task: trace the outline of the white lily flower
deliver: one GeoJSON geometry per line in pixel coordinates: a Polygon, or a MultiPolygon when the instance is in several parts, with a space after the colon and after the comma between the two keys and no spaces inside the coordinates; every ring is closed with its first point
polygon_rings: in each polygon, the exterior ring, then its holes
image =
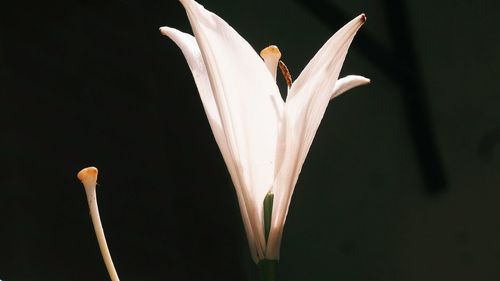
{"type": "Polygon", "coordinates": [[[180,0],[186,11],[195,37],[168,27],[160,27],[161,33],[171,38],[183,52],[194,77],[210,125],[235,187],[242,217],[252,256],[256,263],[262,260],[278,260],[281,237],[293,191],[303,164],[321,120],[331,99],[352,88],[370,82],[366,77],[353,75],[337,79],[352,39],[367,18],[362,14],[353,19],[331,37],[312,59],[288,91],[286,102],[282,98],[276,83],[276,69],[281,55],[275,46],[268,47],[261,53],[263,60],[248,43],[229,25],[222,19],[192,0],[180,0]],[[268,193],[274,193],[269,236],[265,235],[264,226],[263,201],[268,193]]]}

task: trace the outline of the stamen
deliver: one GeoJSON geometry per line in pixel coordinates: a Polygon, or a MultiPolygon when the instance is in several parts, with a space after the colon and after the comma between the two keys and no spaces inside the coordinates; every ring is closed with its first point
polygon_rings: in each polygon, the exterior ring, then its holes
{"type": "Polygon", "coordinates": [[[279,62],[279,66],[283,76],[287,84],[288,88],[291,88],[292,84],[292,78],[290,73],[287,67],[284,62],[280,60],[279,62]]]}
{"type": "Polygon", "coordinates": [[[112,281],[120,281],[115,268],[107,245],[106,240],[102,226],[98,209],[96,194],[96,190],[98,170],[94,167],[89,167],[81,170],[77,175],[78,179],[81,181],[84,186],[89,206],[90,212],[91,217],[97,238],[100,249],[107,269],[110,277],[112,281]]]}
{"type": "Polygon", "coordinates": [[[281,53],[278,48],[278,47],[274,45],[270,45],[262,50],[259,55],[263,58],[265,64],[275,80],[276,80],[276,76],[277,68],[279,60],[281,57],[281,53]]]}

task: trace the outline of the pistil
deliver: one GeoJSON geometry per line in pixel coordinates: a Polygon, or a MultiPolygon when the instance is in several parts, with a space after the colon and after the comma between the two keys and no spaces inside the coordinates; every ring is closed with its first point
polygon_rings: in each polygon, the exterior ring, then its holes
{"type": "Polygon", "coordinates": [[[96,192],[97,178],[98,172],[97,168],[93,167],[89,167],[81,170],[77,175],[78,179],[81,181],[84,186],[88,202],[91,217],[97,238],[100,249],[107,269],[110,277],[112,281],[119,281],[119,278],[115,268],[109,251],[101,222],[97,203],[96,192]]]}
{"type": "Polygon", "coordinates": [[[276,81],[276,75],[278,64],[280,60],[281,56],[281,53],[277,46],[273,45],[271,45],[261,50],[260,55],[263,59],[268,69],[272,75],[275,81],[276,81]]]}
{"type": "Polygon", "coordinates": [[[281,53],[277,46],[271,45],[261,50],[260,55],[274,79],[276,82],[276,76],[278,65],[284,78],[287,84],[288,88],[290,88],[292,84],[292,79],[289,71],[287,67],[284,62],[280,60],[281,57],[281,53]]]}

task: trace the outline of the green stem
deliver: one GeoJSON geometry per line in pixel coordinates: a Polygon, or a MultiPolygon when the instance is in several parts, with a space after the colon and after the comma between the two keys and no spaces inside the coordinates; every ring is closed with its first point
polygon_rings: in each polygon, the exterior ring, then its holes
{"type": "Polygon", "coordinates": [[[262,259],[264,260],[259,261],[258,265],[260,272],[261,280],[264,281],[275,281],[277,280],[276,275],[276,267],[278,263],[278,261],[274,260],[262,259]]]}

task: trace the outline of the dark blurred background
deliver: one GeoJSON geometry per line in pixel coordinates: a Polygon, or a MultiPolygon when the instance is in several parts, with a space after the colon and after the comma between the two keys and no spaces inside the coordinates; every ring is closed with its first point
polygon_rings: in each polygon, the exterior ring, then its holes
{"type": "MultiPolygon", "coordinates": [[[[179,1],[4,1],[0,7],[0,279],[4,281],[57,280],[108,280],[91,224],[83,188],[74,175],[82,168],[93,164],[100,169],[98,195],[103,222],[114,261],[122,280],[258,280],[251,260],[232,184],[207,122],[190,72],[180,50],[167,38],[160,35],[157,28],[166,25],[190,32],[189,22],[179,1]]],[[[497,1],[391,1],[282,0],[230,1],[203,0],[202,5],[223,17],[258,50],[270,44],[278,45],[294,78],[323,43],[349,19],[364,11],[369,19],[357,36],[343,68],[343,74],[362,74],[372,79],[371,85],[350,91],[330,104],[300,177],[287,220],[281,251],[280,280],[409,280],[500,280],[500,85],[500,38],[497,1]]]]}

